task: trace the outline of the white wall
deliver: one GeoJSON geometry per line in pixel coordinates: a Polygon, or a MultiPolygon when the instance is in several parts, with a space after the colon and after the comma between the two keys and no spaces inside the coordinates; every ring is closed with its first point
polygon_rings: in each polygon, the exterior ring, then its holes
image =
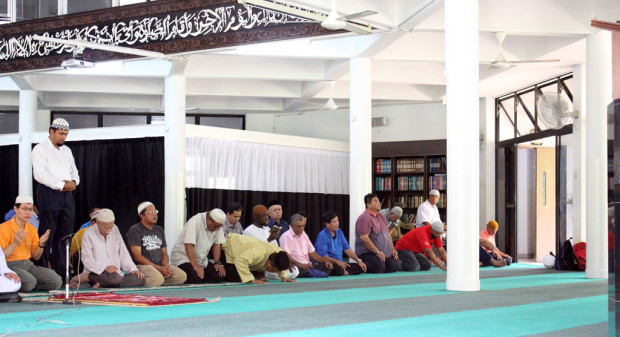
{"type": "Polygon", "coordinates": [[[375,107],[372,112],[373,118],[380,117],[387,117],[388,125],[383,127],[373,127],[372,132],[373,142],[412,141],[423,140],[446,139],[446,106],[440,103],[422,104],[395,106],[375,107]]]}
{"type": "MultiPolygon", "coordinates": [[[[373,107],[372,117],[387,117],[388,126],[372,127],[372,142],[407,141],[441,139],[446,139],[446,107],[440,103],[434,104],[417,104],[397,106],[373,107]]],[[[246,130],[342,141],[349,142],[349,109],[339,109],[332,111],[306,112],[301,114],[278,115],[268,114],[246,114],[246,130]]]]}

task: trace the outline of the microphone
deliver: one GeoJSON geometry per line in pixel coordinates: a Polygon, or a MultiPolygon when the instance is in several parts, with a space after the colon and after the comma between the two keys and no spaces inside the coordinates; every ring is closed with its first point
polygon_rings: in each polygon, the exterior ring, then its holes
{"type": "Polygon", "coordinates": [[[63,241],[68,239],[74,236],[77,233],[71,233],[61,238],[60,241],[63,241]]]}

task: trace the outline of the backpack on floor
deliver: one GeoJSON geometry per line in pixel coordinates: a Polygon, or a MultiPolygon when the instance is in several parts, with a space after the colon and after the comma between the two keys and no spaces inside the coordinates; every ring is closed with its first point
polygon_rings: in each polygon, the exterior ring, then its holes
{"type": "Polygon", "coordinates": [[[584,271],[586,268],[586,244],[585,242],[581,242],[576,244],[575,243],[574,248],[573,247],[575,257],[578,264],[578,269],[584,271]]]}
{"type": "Polygon", "coordinates": [[[560,250],[556,255],[555,265],[555,269],[560,270],[579,270],[577,262],[574,253],[573,247],[571,241],[572,237],[567,240],[561,245],[560,250]]]}

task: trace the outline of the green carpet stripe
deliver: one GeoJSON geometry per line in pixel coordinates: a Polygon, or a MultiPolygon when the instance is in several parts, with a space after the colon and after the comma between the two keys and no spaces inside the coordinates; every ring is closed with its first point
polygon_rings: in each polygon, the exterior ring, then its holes
{"type": "Polygon", "coordinates": [[[329,336],[366,336],[373,337],[385,335],[394,336],[496,336],[520,336],[577,327],[592,324],[603,323],[607,321],[607,295],[597,296],[533,304],[441,314],[374,322],[338,326],[289,332],[260,335],[264,337],[329,336]]]}
{"type": "MultiPolygon", "coordinates": [[[[446,272],[436,267],[434,267],[427,271],[409,272],[402,272],[402,271],[389,274],[362,274],[353,276],[339,277],[329,277],[328,280],[333,281],[346,281],[352,279],[370,279],[383,278],[387,276],[391,277],[395,277],[419,275],[427,275],[446,274],[446,272]]],[[[480,268],[480,273],[483,274],[490,271],[506,270],[541,269],[545,268],[539,265],[514,263],[510,266],[501,268],[501,269],[489,267],[480,268]]],[[[322,281],[322,278],[301,278],[296,281],[303,283],[322,281]]]]}
{"type": "MultiPolygon", "coordinates": [[[[223,298],[217,303],[188,305],[171,307],[130,308],[124,307],[102,306],[84,307],[76,311],[65,313],[55,319],[69,323],[73,327],[97,324],[114,324],[200,316],[275,310],[292,308],[395,299],[448,295],[458,292],[445,291],[445,282],[365,288],[346,289],[283,294],[258,295],[223,298]],[[100,319],[105,316],[105,320],[100,319]]],[[[586,279],[583,272],[578,273],[559,273],[499,278],[481,279],[481,290],[497,290],[579,282],[596,281],[591,279],[586,279]]],[[[64,310],[48,310],[42,311],[4,314],[0,315],[0,328],[5,329],[13,328],[16,322],[23,322],[32,323],[36,317],[46,317],[64,310]]],[[[48,323],[44,323],[31,328],[20,329],[20,331],[35,330],[67,327],[48,323]]]]}

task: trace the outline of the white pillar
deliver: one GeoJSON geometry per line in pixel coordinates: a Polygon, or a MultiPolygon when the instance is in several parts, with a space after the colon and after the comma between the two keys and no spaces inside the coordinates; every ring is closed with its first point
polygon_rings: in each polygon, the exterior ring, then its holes
{"type": "Polygon", "coordinates": [[[495,155],[496,151],[495,146],[495,100],[492,98],[485,98],[480,100],[480,174],[479,178],[480,184],[480,210],[479,229],[483,230],[489,220],[496,220],[495,207],[495,155]]]}
{"type": "Polygon", "coordinates": [[[167,129],[164,138],[165,164],[165,208],[164,227],[167,242],[174,243],[178,235],[181,231],[185,223],[185,129],[186,91],[186,78],[182,75],[169,76],[165,80],[165,122],[167,129]]]}
{"type": "Polygon", "coordinates": [[[478,34],[478,0],[446,0],[445,5],[445,29],[447,92],[447,145],[448,211],[447,215],[448,227],[448,267],[446,286],[447,290],[460,291],[480,291],[478,252],[479,248],[478,234],[479,220],[479,93],[478,85],[479,79],[478,34]]]}
{"type": "Polygon", "coordinates": [[[33,133],[35,132],[37,105],[37,92],[33,90],[20,90],[19,95],[19,152],[18,157],[19,161],[18,168],[18,195],[28,195],[33,196],[33,186],[32,157],[31,157],[33,133]]]}
{"type": "Polygon", "coordinates": [[[587,258],[586,278],[608,278],[607,235],[607,107],[612,101],[612,88],[611,31],[602,31],[586,37],[586,80],[587,90],[586,94],[587,118],[586,132],[588,136],[586,140],[587,189],[586,193],[587,245],[587,258]]]}
{"type": "MultiPolygon", "coordinates": [[[[587,170],[586,165],[586,123],[587,119],[586,94],[586,68],[584,64],[573,66],[573,109],[579,111],[579,117],[573,120],[573,149],[574,153],[573,162],[573,230],[572,234],[568,234],[569,239],[572,235],[574,244],[575,243],[586,241],[587,236],[586,233],[586,174],[587,170]]],[[[561,243],[568,238],[560,238],[561,243]]]]}
{"type": "Polygon", "coordinates": [[[371,166],[372,146],[371,119],[371,60],[368,58],[355,58],[350,60],[350,181],[350,208],[349,235],[351,247],[354,247],[355,241],[355,223],[359,215],[364,211],[365,207],[363,200],[363,196],[371,192],[372,170],[371,166]]]}

